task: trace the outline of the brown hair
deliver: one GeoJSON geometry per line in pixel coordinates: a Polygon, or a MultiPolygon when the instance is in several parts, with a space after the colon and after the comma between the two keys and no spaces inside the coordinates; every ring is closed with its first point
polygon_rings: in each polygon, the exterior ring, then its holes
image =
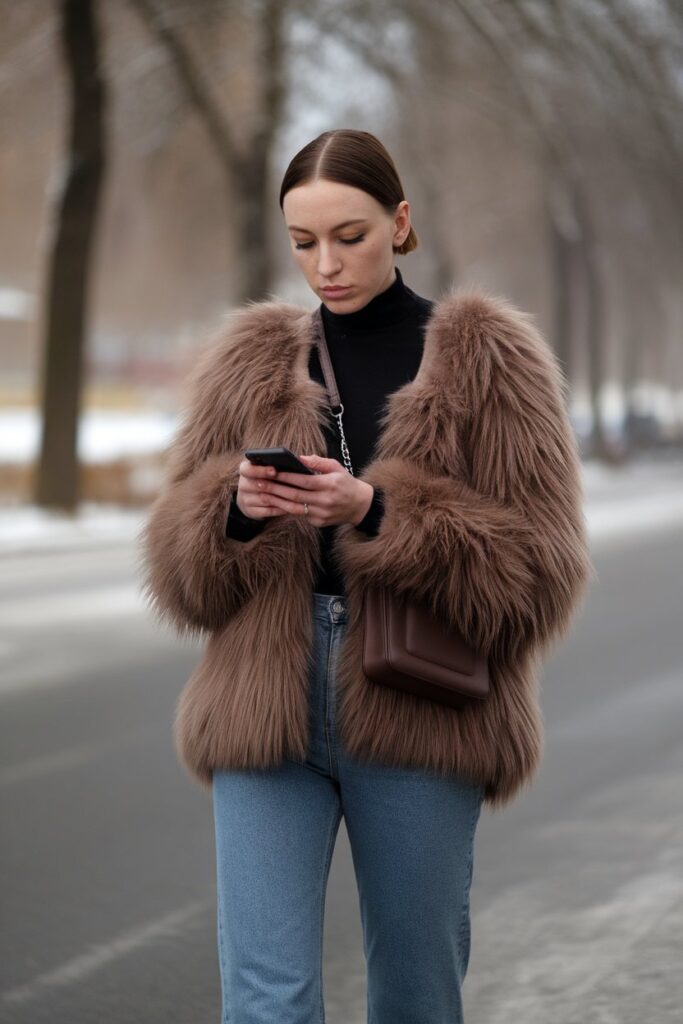
{"type": "MultiPolygon", "coordinates": [[[[288,191],[295,187],[320,179],[328,180],[358,188],[373,196],[388,212],[393,213],[400,202],[405,199],[403,189],[395,164],[383,144],[372,133],[350,129],[337,129],[324,132],[301,149],[290,162],[283,177],[280,193],[280,209],[288,191]]],[[[400,246],[393,246],[393,252],[403,255],[415,250],[419,243],[418,237],[411,224],[410,232],[400,246]]]]}

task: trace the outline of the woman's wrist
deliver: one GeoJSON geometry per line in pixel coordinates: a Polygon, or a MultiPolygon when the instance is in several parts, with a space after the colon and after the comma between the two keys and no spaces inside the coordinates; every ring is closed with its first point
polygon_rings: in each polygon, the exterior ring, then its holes
{"type": "Polygon", "coordinates": [[[365,481],[357,480],[359,495],[357,509],[351,521],[354,526],[358,526],[366,516],[372,504],[375,493],[374,487],[365,481]]]}
{"type": "Polygon", "coordinates": [[[225,535],[240,541],[248,541],[258,535],[264,528],[266,520],[247,516],[239,507],[236,500],[236,492],[233,492],[229,505],[228,514],[226,521],[225,535]]]}
{"type": "Polygon", "coordinates": [[[249,521],[258,521],[255,517],[251,517],[241,509],[237,501],[237,493],[236,491],[232,493],[231,500],[231,509],[236,517],[249,521]]]}

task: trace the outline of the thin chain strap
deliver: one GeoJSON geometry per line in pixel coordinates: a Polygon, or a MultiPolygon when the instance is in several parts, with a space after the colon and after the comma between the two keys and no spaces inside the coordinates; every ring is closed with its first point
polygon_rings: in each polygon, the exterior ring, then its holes
{"type": "Polygon", "coordinates": [[[326,385],[332,414],[337,421],[340,437],[342,457],[346,468],[350,474],[354,475],[342,422],[342,415],[344,408],[339,394],[335,376],[325,336],[324,325],[320,307],[312,314],[312,324],[322,370],[326,385]],[[339,410],[335,412],[335,402],[339,410]]]}
{"type": "Polygon", "coordinates": [[[351,464],[349,452],[342,424],[342,415],[344,408],[343,404],[340,401],[339,406],[340,411],[336,414],[332,409],[332,414],[337,420],[339,430],[342,455],[345,467],[351,475],[355,475],[351,464]]]}

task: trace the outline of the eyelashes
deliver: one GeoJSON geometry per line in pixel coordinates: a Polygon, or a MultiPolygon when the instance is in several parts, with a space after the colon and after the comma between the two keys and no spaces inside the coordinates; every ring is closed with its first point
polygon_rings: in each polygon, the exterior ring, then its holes
{"type": "MultiPolygon", "coordinates": [[[[352,239],[339,239],[343,244],[348,245],[356,244],[360,242],[365,238],[364,233],[352,239]]],[[[313,245],[313,242],[306,243],[295,243],[295,249],[299,249],[303,250],[308,249],[313,245]]]]}

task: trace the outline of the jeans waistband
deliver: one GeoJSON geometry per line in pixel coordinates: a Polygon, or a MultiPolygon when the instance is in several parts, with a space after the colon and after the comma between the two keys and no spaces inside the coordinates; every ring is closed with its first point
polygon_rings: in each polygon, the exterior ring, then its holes
{"type": "Polygon", "coordinates": [[[335,595],[313,592],[313,610],[314,618],[326,623],[345,623],[347,620],[347,598],[343,595],[335,595]]]}

